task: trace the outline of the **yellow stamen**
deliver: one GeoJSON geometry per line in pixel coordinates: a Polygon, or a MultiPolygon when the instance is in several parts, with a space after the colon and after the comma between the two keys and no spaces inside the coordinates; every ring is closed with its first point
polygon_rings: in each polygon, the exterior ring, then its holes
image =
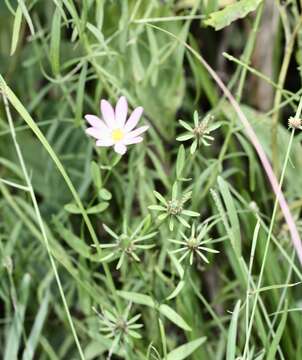
{"type": "Polygon", "coordinates": [[[113,141],[117,142],[115,141],[119,141],[123,139],[124,135],[123,131],[120,129],[117,129],[113,130],[111,135],[113,140],[113,141]]]}

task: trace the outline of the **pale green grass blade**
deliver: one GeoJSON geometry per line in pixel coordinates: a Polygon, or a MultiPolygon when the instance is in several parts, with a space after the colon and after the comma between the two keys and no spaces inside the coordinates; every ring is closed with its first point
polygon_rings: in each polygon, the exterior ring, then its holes
{"type": "Polygon", "coordinates": [[[285,309],[282,315],[279,325],[277,329],[276,334],[271,343],[269,349],[266,360],[275,360],[278,347],[284,331],[287,319],[288,313],[288,304],[286,301],[285,305],[285,309]]]}
{"type": "Polygon", "coordinates": [[[49,304],[50,296],[49,292],[47,292],[44,297],[36,316],[35,321],[28,339],[26,345],[25,349],[23,353],[22,360],[32,360],[34,357],[35,353],[39,340],[44,323],[47,316],[48,308],[49,304]]]}
{"type": "Polygon", "coordinates": [[[183,329],[187,331],[191,331],[192,330],[191,328],[183,318],[173,309],[169,306],[165,304],[163,304],[159,306],[159,312],[161,313],[171,321],[178,326],[183,329]]]}
{"type": "Polygon", "coordinates": [[[30,288],[31,279],[29,274],[24,274],[21,285],[19,295],[18,293],[19,298],[17,299],[14,317],[8,333],[8,336],[5,347],[4,360],[17,360],[18,350],[21,345],[21,335],[23,330],[24,324],[25,312],[28,304],[28,300],[30,288]]]}
{"type": "Polygon", "coordinates": [[[232,238],[230,239],[233,245],[234,249],[238,256],[242,255],[241,254],[241,240],[240,225],[235,204],[227,183],[226,182],[222,177],[218,177],[218,182],[220,191],[224,201],[225,206],[227,210],[227,214],[230,220],[232,238]]]}
{"type": "Polygon", "coordinates": [[[60,72],[60,51],[61,29],[61,13],[59,9],[60,8],[57,8],[54,14],[52,22],[51,34],[50,49],[50,58],[52,69],[54,75],[58,75],[60,72]]]}
{"type": "Polygon", "coordinates": [[[20,5],[19,5],[16,11],[13,28],[13,32],[11,46],[11,50],[10,55],[12,55],[15,53],[18,43],[20,33],[21,29],[22,19],[22,11],[20,5]]]}
{"type": "Polygon", "coordinates": [[[27,8],[24,2],[24,0],[18,0],[18,2],[24,16],[29,27],[30,31],[32,35],[35,35],[35,32],[32,20],[29,13],[27,8]]]}
{"type": "Polygon", "coordinates": [[[79,126],[81,125],[83,117],[83,110],[85,91],[85,87],[87,75],[87,63],[85,63],[81,71],[78,83],[77,97],[76,102],[76,125],[79,126]]]}
{"type": "Polygon", "coordinates": [[[237,336],[238,322],[241,303],[239,299],[236,304],[233,312],[231,321],[228,333],[227,348],[227,353],[226,360],[235,360],[236,358],[236,350],[237,336]]]}
{"type": "Polygon", "coordinates": [[[170,352],[167,357],[167,360],[181,360],[186,359],[203,344],[207,341],[206,337],[201,337],[201,338],[194,340],[183,345],[170,352]]]}

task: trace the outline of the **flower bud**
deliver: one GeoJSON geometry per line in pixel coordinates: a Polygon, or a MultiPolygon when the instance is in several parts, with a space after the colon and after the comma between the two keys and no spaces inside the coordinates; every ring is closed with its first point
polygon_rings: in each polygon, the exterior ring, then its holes
{"type": "Polygon", "coordinates": [[[302,120],[299,118],[294,117],[290,117],[288,121],[288,124],[289,128],[294,129],[302,129],[302,120]]]}

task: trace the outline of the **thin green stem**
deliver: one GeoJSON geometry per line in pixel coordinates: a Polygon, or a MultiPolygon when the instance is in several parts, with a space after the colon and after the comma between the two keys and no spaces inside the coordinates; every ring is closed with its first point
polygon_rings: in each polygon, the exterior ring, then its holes
{"type": "MultiPolygon", "coordinates": [[[[283,87],[277,83],[276,83],[270,79],[270,78],[254,68],[248,65],[246,61],[244,61],[240,60],[233,56],[229,54],[224,52],[223,55],[226,58],[230,61],[235,62],[233,63],[240,65],[243,69],[241,70],[246,72],[248,71],[252,74],[258,77],[266,82],[276,89],[280,91],[284,96],[288,100],[290,96],[294,96],[294,100],[298,96],[292,92],[288,90],[283,89],[283,87]]],[[[242,90],[240,90],[240,96],[242,90]]],[[[237,92],[237,96],[238,98],[238,94],[237,92]]],[[[239,99],[240,100],[241,96],[239,99]]]]}
{"type": "Polygon", "coordinates": [[[155,23],[162,22],[175,21],[192,20],[196,20],[205,19],[206,17],[206,15],[184,15],[182,16],[176,16],[166,17],[148,18],[136,19],[131,22],[138,24],[147,23],[155,23]]]}

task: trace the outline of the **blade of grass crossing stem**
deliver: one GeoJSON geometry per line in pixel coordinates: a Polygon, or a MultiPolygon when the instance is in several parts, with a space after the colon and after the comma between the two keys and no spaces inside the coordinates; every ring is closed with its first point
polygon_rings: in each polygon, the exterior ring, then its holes
{"type": "Polygon", "coordinates": [[[31,279],[29,274],[25,274],[23,277],[20,290],[19,298],[16,302],[15,309],[15,313],[8,333],[8,337],[6,343],[4,356],[4,360],[17,360],[18,351],[20,346],[22,330],[29,293],[31,279]]]}
{"type": "Polygon", "coordinates": [[[236,356],[236,347],[237,331],[239,315],[240,308],[241,302],[242,301],[238,300],[235,306],[230,325],[228,334],[227,347],[227,353],[226,360],[235,360],[236,356]]]}

